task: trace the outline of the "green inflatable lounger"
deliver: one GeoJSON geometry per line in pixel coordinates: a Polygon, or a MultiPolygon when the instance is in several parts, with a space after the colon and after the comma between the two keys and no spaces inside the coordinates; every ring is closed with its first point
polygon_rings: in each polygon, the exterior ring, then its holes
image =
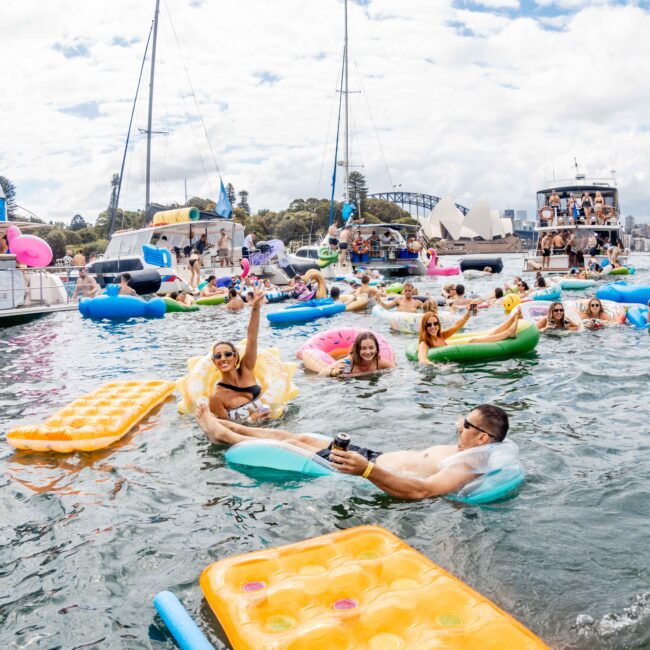
{"type": "MultiPolygon", "coordinates": [[[[467,343],[471,338],[490,335],[495,330],[487,330],[476,332],[465,332],[454,335],[447,340],[447,346],[429,349],[427,357],[432,362],[449,362],[468,363],[480,361],[507,358],[522,355],[533,351],[540,339],[540,334],[535,324],[526,320],[519,320],[516,337],[496,342],[482,343],[467,343]]],[[[407,348],[406,355],[409,360],[418,361],[417,342],[407,348]]]]}
{"type": "Polygon", "coordinates": [[[195,304],[205,306],[218,305],[222,304],[226,302],[226,296],[222,295],[216,295],[218,296],[201,297],[195,300],[195,304]]]}
{"type": "Polygon", "coordinates": [[[166,313],[175,312],[191,312],[198,311],[199,309],[198,305],[194,304],[190,306],[187,306],[173,299],[168,296],[166,296],[161,299],[165,302],[166,308],[166,313]]]}
{"type": "MultiPolygon", "coordinates": [[[[450,468],[457,464],[462,464],[464,469],[470,466],[477,477],[457,492],[444,495],[447,499],[470,505],[482,505],[503,499],[512,495],[525,480],[525,472],[518,458],[518,446],[509,439],[503,442],[484,445],[456,453],[441,463],[441,467],[450,468]]],[[[295,480],[296,475],[303,478],[314,478],[330,476],[334,478],[359,480],[359,477],[339,473],[330,462],[322,458],[315,453],[287,442],[268,439],[255,439],[236,444],[227,450],[225,457],[227,463],[247,473],[270,472],[285,474],[287,480],[295,480]]],[[[329,445],[331,438],[317,434],[311,434],[323,440],[323,449],[329,445]]]]}

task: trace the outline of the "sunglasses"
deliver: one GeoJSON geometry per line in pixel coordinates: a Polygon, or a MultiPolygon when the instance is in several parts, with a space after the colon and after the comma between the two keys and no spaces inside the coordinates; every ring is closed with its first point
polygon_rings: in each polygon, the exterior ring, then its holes
{"type": "Polygon", "coordinates": [[[562,308],[555,308],[554,307],[553,312],[564,312],[564,309],[562,308]]]}
{"type": "Polygon", "coordinates": [[[463,418],[463,427],[464,429],[468,429],[473,428],[487,435],[493,439],[497,439],[494,435],[487,431],[469,422],[467,418],[463,418]]]}
{"type": "Polygon", "coordinates": [[[426,325],[425,327],[428,329],[429,328],[434,327],[434,326],[439,328],[440,327],[440,323],[433,321],[429,321],[426,325]]]}
{"type": "Polygon", "coordinates": [[[231,351],[225,351],[227,352],[220,353],[216,353],[212,355],[212,359],[215,360],[219,360],[223,358],[228,358],[233,357],[235,353],[231,351]]]}
{"type": "Polygon", "coordinates": [[[596,303],[592,303],[588,306],[593,307],[600,307],[600,304],[596,303]]]}

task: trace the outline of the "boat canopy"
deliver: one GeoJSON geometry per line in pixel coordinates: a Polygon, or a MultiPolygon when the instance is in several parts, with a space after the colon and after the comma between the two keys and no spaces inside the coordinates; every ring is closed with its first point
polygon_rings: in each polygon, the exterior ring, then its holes
{"type": "Polygon", "coordinates": [[[233,248],[241,248],[244,240],[244,227],[240,224],[236,223],[229,219],[219,219],[206,221],[202,220],[191,222],[154,226],[140,229],[120,231],[113,233],[105,253],[105,257],[116,257],[142,254],[142,245],[155,245],[165,236],[167,248],[178,248],[182,249],[196,241],[201,235],[205,234],[209,244],[215,245],[222,229],[231,236],[233,248]]]}

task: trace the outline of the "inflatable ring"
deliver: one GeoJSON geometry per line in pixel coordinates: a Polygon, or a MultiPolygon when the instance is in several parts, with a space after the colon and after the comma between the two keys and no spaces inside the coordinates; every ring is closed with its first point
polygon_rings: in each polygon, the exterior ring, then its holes
{"type": "MultiPolygon", "coordinates": [[[[470,339],[480,336],[492,334],[493,330],[488,330],[480,332],[465,332],[461,334],[456,334],[447,339],[447,346],[429,349],[427,357],[432,362],[457,362],[462,363],[507,358],[528,353],[534,350],[540,338],[540,333],[535,324],[526,320],[519,320],[516,337],[495,342],[481,343],[467,343],[470,339]]],[[[418,344],[414,343],[407,348],[406,353],[407,359],[418,362],[418,344]]]]}
{"type": "MultiPolygon", "coordinates": [[[[624,306],[612,301],[599,298],[600,301],[605,312],[613,321],[604,323],[601,326],[619,325],[624,323],[626,319],[626,310],[624,306]]],[[[574,301],[565,301],[565,306],[567,309],[572,309],[582,316],[583,315],[588,313],[588,305],[592,298],[574,301]]]]}
{"type": "MultiPolygon", "coordinates": [[[[421,321],[424,314],[423,312],[399,312],[393,309],[388,310],[377,304],[371,311],[372,316],[388,323],[390,329],[399,332],[418,335],[421,321]]],[[[443,329],[450,327],[455,324],[456,320],[450,312],[442,311],[438,310],[437,314],[439,318],[443,329]]]]}
{"type": "Polygon", "coordinates": [[[351,312],[356,312],[361,311],[375,304],[374,299],[370,299],[367,294],[360,294],[356,296],[345,295],[341,297],[341,302],[346,303],[346,311],[351,312]],[[349,297],[351,300],[348,301],[349,297]]]}
{"type": "MultiPolygon", "coordinates": [[[[254,375],[261,388],[260,401],[270,408],[270,417],[275,419],[281,417],[288,402],[296,397],[299,391],[292,381],[296,368],[296,363],[282,362],[279,350],[275,348],[266,348],[258,351],[257,361],[254,370],[254,375]]],[[[179,413],[194,413],[198,399],[204,397],[209,398],[213,391],[216,384],[221,379],[221,374],[212,361],[211,348],[208,353],[201,357],[190,358],[187,363],[188,369],[188,374],[177,381],[177,389],[182,393],[182,398],[178,405],[179,413]]],[[[236,345],[241,359],[245,354],[246,338],[236,345]]]]}
{"type": "Polygon", "coordinates": [[[345,311],[345,304],[339,302],[335,302],[330,298],[325,298],[320,300],[316,299],[292,305],[280,310],[272,312],[266,314],[268,320],[271,324],[278,325],[286,325],[303,323],[323,317],[329,317],[339,313],[345,311]]]}
{"type": "MultiPolygon", "coordinates": [[[[365,329],[346,327],[326,331],[315,335],[302,345],[296,354],[297,358],[302,360],[307,370],[319,373],[339,359],[349,354],[356,338],[360,333],[370,331],[365,329]]],[[[379,334],[371,332],[376,338],[379,344],[379,356],[388,361],[395,363],[395,355],[387,340],[379,334]]]]}
{"type": "Polygon", "coordinates": [[[321,268],[325,268],[331,264],[337,262],[339,256],[337,250],[332,250],[329,246],[324,246],[319,249],[318,254],[318,263],[321,268]]]}
{"type": "Polygon", "coordinates": [[[568,278],[562,278],[558,283],[560,289],[565,290],[581,290],[592,287],[596,284],[596,281],[592,279],[568,278]]]}
{"type": "Polygon", "coordinates": [[[226,296],[222,295],[215,295],[213,296],[201,297],[195,300],[195,304],[205,306],[219,305],[226,302],[226,296]]]}
{"type": "Polygon", "coordinates": [[[242,272],[239,276],[243,279],[247,277],[250,271],[250,261],[246,258],[242,258],[240,262],[242,268],[242,272]]]}
{"type": "Polygon", "coordinates": [[[188,312],[199,311],[199,305],[194,304],[187,306],[165,295],[162,299],[165,303],[167,313],[174,312],[188,312]]]}
{"type": "Polygon", "coordinates": [[[397,282],[391,284],[386,288],[386,292],[388,293],[392,293],[401,294],[404,286],[403,283],[397,282]]]}

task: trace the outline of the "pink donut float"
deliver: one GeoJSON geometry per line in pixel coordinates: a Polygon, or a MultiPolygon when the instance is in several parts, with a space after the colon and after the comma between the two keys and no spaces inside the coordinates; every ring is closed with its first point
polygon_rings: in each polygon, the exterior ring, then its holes
{"type": "Polygon", "coordinates": [[[367,329],[344,327],[326,331],[315,335],[302,345],[295,355],[304,362],[305,368],[314,372],[320,372],[337,360],[349,354],[356,338],[360,333],[371,332],[376,338],[379,344],[379,357],[395,364],[395,355],[387,340],[382,335],[367,329]]]}
{"type": "Polygon", "coordinates": [[[240,263],[243,270],[242,269],[241,278],[243,279],[247,277],[250,271],[250,263],[248,259],[244,258],[243,257],[240,263]]]}
{"type": "Polygon", "coordinates": [[[441,267],[437,266],[437,253],[435,249],[431,248],[427,251],[431,259],[430,260],[427,269],[427,276],[447,276],[460,274],[460,267],[458,266],[441,267]]]}
{"type": "Polygon", "coordinates": [[[22,235],[18,227],[14,226],[10,226],[7,230],[6,234],[9,247],[11,253],[16,256],[16,262],[32,267],[45,267],[49,265],[53,256],[52,250],[47,242],[38,237],[30,235],[22,235]]]}

